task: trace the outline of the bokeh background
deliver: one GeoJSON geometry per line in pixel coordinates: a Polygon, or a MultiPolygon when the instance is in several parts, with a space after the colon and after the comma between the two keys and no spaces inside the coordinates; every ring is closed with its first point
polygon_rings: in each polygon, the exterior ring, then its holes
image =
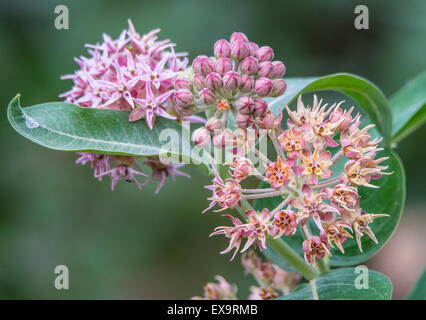
{"type": "MultiPolygon", "coordinates": [[[[243,31],[253,41],[273,47],[277,58],[286,63],[289,77],[320,75],[338,72],[350,72],[366,77],[378,85],[388,97],[415,75],[426,69],[426,1],[340,1],[201,1],[197,0],[127,1],[15,1],[0,2],[0,101],[2,106],[0,121],[1,150],[0,165],[0,298],[5,299],[160,299],[185,299],[202,293],[202,286],[218,273],[238,285],[241,297],[246,297],[252,280],[244,276],[238,260],[229,263],[229,257],[217,254],[227,244],[224,238],[207,238],[212,229],[224,220],[213,214],[201,215],[200,210],[207,206],[206,193],[202,187],[210,181],[196,168],[186,168],[193,178],[168,181],[159,195],[153,195],[154,184],[139,192],[134,185],[121,183],[113,193],[106,178],[103,182],[94,181],[90,168],[74,165],[75,154],[44,149],[13,132],[6,119],[6,106],[16,93],[21,93],[23,106],[54,100],[71,86],[71,81],[60,81],[59,76],[73,71],[76,67],[72,57],[85,54],[84,44],[100,41],[103,32],[116,37],[131,18],[140,33],[158,27],[162,28],[161,38],[169,38],[178,44],[177,51],[188,51],[192,60],[196,55],[210,53],[214,42],[220,38],[228,38],[233,31],[243,31]],[[68,265],[70,272],[70,289],[59,291],[54,288],[54,267],[60,264],[68,265]],[[370,14],[370,29],[359,31],[354,28],[354,7],[359,4],[367,4],[370,14]],[[54,8],[62,3],[68,6],[70,15],[70,30],[54,29],[54,8]]],[[[426,130],[424,126],[398,146],[397,150],[406,166],[408,191],[405,211],[399,229],[387,246],[367,264],[390,277],[395,287],[394,298],[404,298],[425,266],[426,171],[424,166],[426,130]]]]}

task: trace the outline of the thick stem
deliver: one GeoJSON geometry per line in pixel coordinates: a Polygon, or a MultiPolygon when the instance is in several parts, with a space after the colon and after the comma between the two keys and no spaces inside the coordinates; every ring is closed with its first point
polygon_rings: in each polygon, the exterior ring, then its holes
{"type": "MultiPolygon", "coordinates": [[[[304,259],[294,250],[286,243],[280,239],[273,239],[272,237],[268,237],[267,240],[270,247],[274,250],[284,259],[291,265],[307,279],[312,281],[319,274],[318,271],[304,261],[304,259]]],[[[242,206],[240,212],[241,213],[253,208],[247,200],[242,200],[241,202],[242,206]]]]}

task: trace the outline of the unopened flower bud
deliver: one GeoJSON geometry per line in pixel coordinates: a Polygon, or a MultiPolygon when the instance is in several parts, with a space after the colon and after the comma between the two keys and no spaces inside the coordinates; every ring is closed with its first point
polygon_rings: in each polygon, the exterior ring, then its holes
{"type": "Polygon", "coordinates": [[[258,75],[260,77],[269,77],[273,70],[273,66],[272,62],[268,61],[264,61],[260,63],[259,62],[258,75]]]}
{"type": "Polygon", "coordinates": [[[223,85],[222,78],[219,73],[213,72],[206,76],[205,83],[206,83],[206,87],[214,91],[216,91],[222,88],[223,85]]]}
{"type": "Polygon", "coordinates": [[[255,90],[256,94],[262,97],[264,96],[268,96],[272,91],[272,85],[273,85],[271,80],[267,78],[263,77],[256,80],[255,85],[255,90]]]}
{"type": "Polygon", "coordinates": [[[248,127],[252,124],[252,121],[250,115],[244,114],[238,113],[240,114],[237,114],[235,119],[237,127],[244,129],[248,127]]]}
{"type": "Polygon", "coordinates": [[[213,133],[217,130],[219,130],[223,129],[223,125],[220,119],[215,118],[211,118],[206,122],[205,126],[208,131],[212,133],[213,133]]]}
{"type": "Polygon", "coordinates": [[[240,32],[235,32],[231,35],[230,40],[231,44],[237,41],[249,42],[248,41],[248,39],[246,35],[240,32]]]}
{"type": "Polygon", "coordinates": [[[257,44],[253,42],[249,42],[249,48],[250,56],[255,56],[256,52],[259,47],[258,44],[257,44]]]}
{"type": "Polygon", "coordinates": [[[273,49],[267,46],[263,46],[256,50],[256,57],[259,58],[260,61],[272,61],[273,57],[274,59],[274,54],[273,49]]]}
{"type": "Polygon", "coordinates": [[[177,90],[176,90],[173,96],[173,100],[177,106],[178,105],[180,107],[184,107],[190,105],[192,102],[193,97],[190,91],[186,89],[179,89],[177,90]]]}
{"type": "Polygon", "coordinates": [[[195,59],[194,60],[192,65],[194,72],[199,74],[206,75],[214,71],[214,63],[212,59],[206,56],[200,56],[195,59]]]}
{"type": "Polygon", "coordinates": [[[195,74],[193,78],[194,87],[199,91],[203,89],[206,85],[205,86],[205,81],[204,77],[200,74],[195,74]]]}
{"type": "Polygon", "coordinates": [[[271,111],[269,111],[262,117],[261,122],[262,124],[265,129],[270,129],[274,128],[275,124],[274,121],[274,117],[271,111]]]}
{"type": "Polygon", "coordinates": [[[215,135],[214,135],[212,140],[213,144],[216,148],[224,148],[230,141],[232,134],[232,132],[228,129],[226,129],[222,131],[222,132],[215,135]]]}
{"type": "Polygon", "coordinates": [[[286,71],[286,68],[283,62],[279,61],[274,61],[273,63],[272,61],[273,66],[273,70],[271,74],[268,76],[271,78],[279,78],[283,77],[286,71]]]}
{"type": "Polygon", "coordinates": [[[216,100],[216,96],[214,92],[210,89],[206,88],[204,88],[200,91],[199,96],[201,100],[202,100],[204,104],[209,105],[210,105],[214,104],[216,100]]]}
{"type": "Polygon", "coordinates": [[[253,112],[252,112],[255,117],[260,117],[264,115],[268,109],[268,105],[266,101],[259,99],[255,99],[254,101],[254,105],[253,112]]]}
{"type": "Polygon", "coordinates": [[[237,109],[243,114],[247,114],[251,113],[254,107],[254,103],[253,99],[248,96],[243,96],[239,98],[236,103],[237,109]]]}
{"type": "Polygon", "coordinates": [[[191,86],[191,83],[189,79],[185,78],[177,78],[174,83],[174,87],[176,90],[179,89],[185,89],[190,90],[191,86]]]}
{"type": "Polygon", "coordinates": [[[225,87],[226,88],[230,90],[234,90],[238,88],[240,83],[240,75],[236,72],[232,71],[228,71],[223,77],[223,83],[225,87]]]}
{"type": "Polygon", "coordinates": [[[240,40],[232,43],[231,48],[231,56],[235,59],[240,61],[248,57],[250,52],[249,51],[248,43],[240,40]]]}
{"type": "Polygon", "coordinates": [[[285,81],[286,80],[280,79],[274,79],[276,80],[272,80],[273,85],[272,86],[272,91],[270,95],[273,97],[277,97],[280,96],[286,91],[287,85],[285,81]]]}
{"type": "Polygon", "coordinates": [[[129,119],[130,122],[133,122],[139,120],[144,117],[145,117],[146,113],[145,109],[138,107],[134,109],[133,110],[130,114],[129,119]]]}
{"type": "Polygon", "coordinates": [[[231,47],[228,41],[223,39],[221,39],[216,42],[214,46],[214,56],[217,58],[225,57],[229,57],[231,52],[231,47]]]}
{"type": "Polygon", "coordinates": [[[240,90],[243,92],[249,92],[253,89],[255,84],[255,80],[251,77],[246,75],[244,75],[240,77],[240,90]]]}
{"type": "Polygon", "coordinates": [[[197,129],[196,129],[193,134],[193,141],[196,146],[201,146],[201,147],[206,145],[211,142],[211,137],[209,132],[206,128],[202,127],[197,129]]]}
{"type": "Polygon", "coordinates": [[[240,67],[241,72],[248,75],[253,75],[257,73],[258,69],[258,64],[257,59],[251,56],[250,56],[246,58],[241,62],[240,67]]]}
{"type": "Polygon", "coordinates": [[[226,57],[221,57],[223,58],[218,59],[215,65],[215,70],[221,75],[223,75],[233,69],[233,65],[231,60],[230,59],[226,57]]]}

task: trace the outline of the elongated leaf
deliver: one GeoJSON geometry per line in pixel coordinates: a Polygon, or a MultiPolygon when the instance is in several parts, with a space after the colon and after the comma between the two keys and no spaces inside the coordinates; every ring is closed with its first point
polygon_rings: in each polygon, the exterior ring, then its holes
{"type": "Polygon", "coordinates": [[[426,270],[424,270],[424,271],[418,280],[412,292],[408,295],[407,299],[410,300],[426,300],[426,270]]]}
{"type": "Polygon", "coordinates": [[[424,72],[419,75],[410,81],[390,98],[389,101],[392,113],[393,119],[392,142],[396,143],[408,135],[417,128],[426,122],[426,72],[424,72]]]}
{"type": "MultiPolygon", "coordinates": [[[[361,239],[362,241],[363,253],[360,252],[354,239],[347,239],[343,246],[346,254],[342,254],[336,247],[331,250],[332,254],[330,261],[330,266],[349,266],[359,264],[367,260],[380,250],[389,239],[396,229],[402,214],[405,200],[405,176],[403,166],[397,155],[391,151],[383,151],[379,156],[387,156],[391,158],[384,164],[389,165],[388,171],[393,171],[393,175],[383,176],[381,179],[371,182],[380,187],[376,189],[361,187],[359,189],[359,193],[361,197],[360,206],[368,213],[386,213],[391,216],[377,219],[370,225],[377,238],[380,243],[376,244],[365,234],[361,239]]],[[[304,239],[302,234],[299,229],[295,234],[289,237],[283,236],[282,239],[287,242],[290,246],[302,255],[302,243],[304,239]]],[[[265,208],[272,210],[283,200],[278,197],[261,199],[254,202],[254,207],[258,210],[265,208]]],[[[280,257],[272,255],[267,250],[266,254],[277,264],[279,264],[291,272],[291,268],[286,268],[286,264],[279,261],[280,257]]],[[[311,221],[310,228],[315,234],[319,234],[317,227],[311,221]]]]}
{"type": "MultiPolygon", "coordinates": [[[[319,300],[390,300],[392,295],[392,282],[385,276],[375,271],[365,270],[353,268],[341,268],[322,274],[315,279],[316,288],[319,300]]],[[[303,284],[297,288],[290,294],[284,297],[279,298],[279,300],[313,300],[312,288],[311,284],[303,284]]]]}
{"type": "Polygon", "coordinates": [[[72,104],[61,102],[46,103],[24,108],[20,107],[19,94],[10,103],[8,109],[8,119],[15,130],[25,137],[41,145],[52,149],[66,151],[84,151],[108,154],[146,156],[163,154],[168,150],[173,155],[182,155],[184,159],[200,160],[198,153],[190,154],[193,147],[189,130],[174,121],[157,117],[154,129],[150,130],[144,122],[140,121],[132,123],[128,122],[129,112],[123,111],[83,108],[72,104]],[[170,148],[165,145],[171,140],[171,136],[175,136],[177,141],[170,144],[170,148]],[[163,137],[159,136],[163,132],[163,137]]]}
{"type": "Polygon", "coordinates": [[[320,77],[296,78],[286,78],[287,86],[286,92],[280,97],[269,100],[269,106],[276,115],[284,106],[284,104],[288,104],[295,99],[301,94],[309,92],[324,90],[333,90],[341,92],[356,101],[359,105],[369,116],[374,124],[376,124],[380,132],[383,136],[386,145],[389,146],[391,137],[392,119],[390,108],[386,98],[380,89],[366,79],[351,74],[343,73],[339,73],[320,77]]]}

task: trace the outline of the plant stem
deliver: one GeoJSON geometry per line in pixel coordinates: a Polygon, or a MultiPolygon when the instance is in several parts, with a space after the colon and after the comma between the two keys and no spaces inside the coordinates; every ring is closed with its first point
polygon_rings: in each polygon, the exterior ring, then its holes
{"type": "Polygon", "coordinates": [[[316,283],[315,279],[311,280],[310,282],[313,298],[315,300],[319,300],[319,299],[316,283]]]}
{"type": "Polygon", "coordinates": [[[270,139],[271,137],[272,142],[277,154],[280,156],[282,161],[286,160],[285,159],[285,156],[281,147],[280,147],[276,136],[275,129],[274,127],[269,135],[270,139]]]}
{"type": "MultiPolygon", "coordinates": [[[[319,274],[318,271],[304,261],[304,259],[294,250],[286,243],[280,239],[273,239],[272,237],[268,237],[267,240],[270,247],[274,250],[284,259],[291,265],[307,279],[312,281],[319,274]]],[[[247,200],[243,199],[241,202],[242,207],[239,211],[241,215],[243,216],[241,213],[247,211],[245,210],[253,209],[251,205],[247,200]]]]}
{"type": "Polygon", "coordinates": [[[276,191],[274,192],[269,192],[260,194],[256,193],[258,194],[241,195],[241,198],[244,199],[256,199],[261,198],[274,197],[282,195],[283,195],[287,194],[281,191],[276,191]]]}
{"type": "Polygon", "coordinates": [[[324,258],[318,259],[317,259],[316,263],[319,271],[320,273],[324,273],[328,271],[329,269],[328,263],[324,260],[328,257],[326,256],[322,257],[324,258]]]}
{"type": "Polygon", "coordinates": [[[242,189],[240,190],[244,193],[257,193],[268,192],[272,192],[276,191],[275,189],[271,188],[262,188],[258,189],[242,189]]]}

